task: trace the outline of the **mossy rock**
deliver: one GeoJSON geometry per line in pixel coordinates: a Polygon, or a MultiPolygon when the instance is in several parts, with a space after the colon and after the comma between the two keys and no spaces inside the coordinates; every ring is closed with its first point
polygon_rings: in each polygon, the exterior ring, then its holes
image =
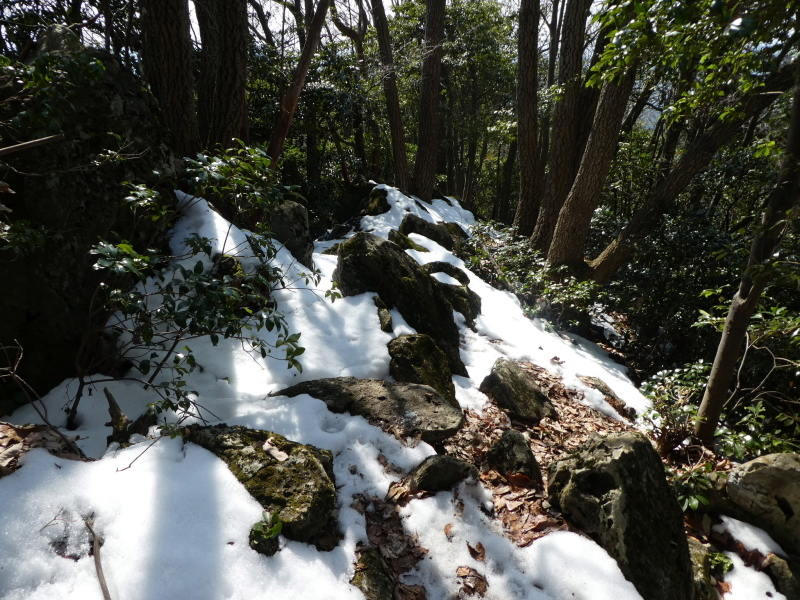
{"type": "Polygon", "coordinates": [[[703,543],[692,537],[687,538],[692,568],[694,589],[695,593],[694,600],[718,600],[719,596],[711,580],[710,555],[711,550],[709,545],[703,543]]]}
{"type": "Polygon", "coordinates": [[[393,229],[389,231],[388,239],[405,250],[413,250],[421,252],[429,252],[429,250],[418,244],[417,244],[407,236],[393,229]]]}
{"type": "Polygon", "coordinates": [[[456,434],[463,425],[464,417],[462,411],[451,404],[434,389],[425,385],[389,382],[382,380],[341,377],[303,382],[271,394],[292,397],[302,394],[307,394],[324,402],[332,412],[359,415],[388,432],[403,438],[417,436],[429,443],[441,442],[456,434]]]}
{"type": "Polygon", "coordinates": [[[543,417],[556,418],[556,411],[548,399],[546,394],[529,374],[517,365],[503,358],[499,358],[493,366],[490,374],[482,382],[479,389],[484,393],[491,396],[497,403],[501,407],[508,411],[513,417],[532,424],[538,424],[543,417]]]}
{"type": "Polygon", "coordinates": [[[335,244],[329,248],[323,251],[322,254],[327,255],[331,255],[335,256],[338,255],[339,249],[341,247],[341,243],[337,243],[335,244]]]}
{"type": "Polygon", "coordinates": [[[460,226],[456,223],[446,222],[441,225],[447,229],[453,239],[457,244],[470,238],[469,234],[460,226]]]}
{"type": "Polygon", "coordinates": [[[361,591],[367,600],[394,600],[394,584],[384,568],[378,551],[373,548],[362,548],[360,552],[359,560],[356,564],[355,573],[350,583],[361,591]]]}
{"type": "Polygon", "coordinates": [[[460,408],[455,396],[455,389],[446,356],[430,336],[424,334],[401,335],[388,344],[388,350],[391,357],[390,368],[390,373],[398,382],[422,384],[430,386],[436,390],[456,408],[460,408]]]}
{"type": "Polygon", "coordinates": [[[475,467],[461,459],[444,455],[434,455],[426,458],[402,480],[402,484],[411,492],[424,491],[434,493],[450,489],[468,477],[477,477],[478,473],[475,467]]]}
{"type": "Polygon", "coordinates": [[[573,456],[550,465],[548,483],[549,503],[562,512],[570,523],[591,537],[615,559],[624,576],[632,582],[644,600],[694,600],[693,574],[688,545],[684,529],[683,513],[667,480],[664,466],[649,439],[638,433],[619,433],[602,437],[594,434],[573,456]]]}
{"type": "Polygon", "coordinates": [[[399,233],[403,234],[407,236],[411,233],[416,233],[427,237],[450,251],[454,247],[453,238],[448,230],[444,226],[430,222],[415,215],[410,213],[405,216],[398,229],[399,233]]]}
{"type": "Polygon", "coordinates": [[[418,332],[429,335],[446,354],[451,371],[456,375],[469,376],[461,359],[459,347],[459,331],[453,318],[453,309],[434,279],[397,245],[374,235],[361,232],[342,244],[333,278],[344,297],[369,292],[376,292],[388,307],[397,308],[407,323],[418,332]]]}
{"type": "Polygon", "coordinates": [[[764,565],[764,571],[766,571],[775,583],[778,591],[785,596],[787,600],[800,600],[800,565],[796,559],[787,559],[771,553],[766,559],[764,565]]]}
{"type": "Polygon", "coordinates": [[[363,199],[359,207],[359,216],[375,216],[383,214],[390,211],[391,207],[387,199],[388,191],[384,188],[377,187],[372,189],[367,197],[363,199]]]}
{"type": "MultiPolygon", "coordinates": [[[[393,320],[390,312],[383,301],[381,300],[379,296],[374,296],[373,300],[378,310],[379,321],[381,330],[387,333],[392,333],[394,329],[393,324],[393,320]]],[[[420,384],[425,382],[416,382],[420,384]]]]}
{"type": "Polygon", "coordinates": [[[449,284],[436,280],[440,289],[455,310],[461,313],[465,318],[470,327],[474,328],[474,321],[481,312],[481,297],[469,288],[469,278],[463,270],[449,263],[441,261],[436,261],[425,265],[422,268],[430,275],[441,272],[459,281],[460,285],[449,284]]]}
{"type": "Polygon", "coordinates": [[[230,427],[224,424],[211,427],[189,426],[186,439],[207,449],[223,460],[231,471],[263,508],[272,513],[276,512],[283,523],[282,534],[289,539],[312,543],[325,536],[329,537],[335,528],[333,513],[336,505],[336,493],[333,472],[333,457],[329,451],[291,441],[278,434],[263,430],[249,429],[239,426],[230,427]]]}

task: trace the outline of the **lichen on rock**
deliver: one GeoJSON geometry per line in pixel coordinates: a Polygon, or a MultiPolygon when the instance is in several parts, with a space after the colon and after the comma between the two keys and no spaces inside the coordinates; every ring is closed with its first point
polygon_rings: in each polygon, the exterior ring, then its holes
{"type": "Polygon", "coordinates": [[[391,375],[399,382],[421,384],[431,386],[453,405],[456,409],[460,408],[455,396],[455,388],[446,356],[430,336],[423,334],[402,335],[388,343],[388,350],[391,357],[390,368],[391,375]]]}

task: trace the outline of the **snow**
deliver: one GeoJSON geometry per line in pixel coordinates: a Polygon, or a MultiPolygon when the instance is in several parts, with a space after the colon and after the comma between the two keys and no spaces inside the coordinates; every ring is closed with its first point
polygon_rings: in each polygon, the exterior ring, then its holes
{"type": "MultiPolygon", "coordinates": [[[[101,555],[112,598],[122,600],[173,598],[214,599],[321,598],[339,600],[363,598],[351,584],[356,546],[366,540],[365,518],[350,506],[354,494],[384,496],[397,476],[387,474],[377,459],[380,454],[407,471],[435,452],[427,443],[409,447],[359,417],[330,413],[324,403],[305,394],[292,398],[268,395],[289,385],[318,378],[344,376],[390,379],[387,343],[395,336],[415,331],[392,309],[394,333],[381,332],[372,293],[331,301],[325,297],[337,259],[320,253],[334,242],[317,243],[314,260],[322,278],[317,286],[301,277],[304,270],[284,247],[276,257],[290,284],[274,293],[291,332],[301,332],[303,373],[286,368],[286,362],[251,354],[240,342],[222,339],[216,347],[203,337],[189,343],[200,368],[185,377],[189,389],[197,391],[202,414],[208,421],[265,429],[333,452],[343,540],[330,553],[281,538],[282,551],[269,559],[248,548],[249,527],[261,518],[261,508],[220,461],[206,450],[178,438],[153,441],[136,435],[130,448],[106,447],[108,410],[102,388],[108,388],[126,414],[134,417],[158,397],[138,383],[96,376],[81,401],[78,445],[96,462],[71,462],[36,449],[23,458],[23,467],[0,481],[0,599],[101,599],[82,519],[92,513],[95,527],[105,541],[101,555]],[[49,543],[61,539],[80,560],[69,560],[54,554],[49,543]]],[[[465,482],[457,491],[464,504],[463,515],[455,515],[452,491],[410,502],[402,511],[407,533],[416,533],[429,554],[404,582],[427,585],[430,600],[449,598],[458,588],[456,568],[469,565],[481,572],[489,584],[486,599],[592,600],[641,598],[606,552],[592,541],[572,533],[556,532],[522,549],[514,545],[482,510],[491,497],[478,482],[465,482]],[[477,564],[465,546],[480,541],[487,550],[487,563],[477,564]],[[446,524],[453,523],[451,540],[443,533],[446,524]]],[[[483,311],[473,332],[459,313],[454,315],[463,336],[461,355],[471,377],[453,377],[460,406],[481,412],[488,400],[477,388],[498,357],[530,361],[563,376],[566,384],[585,391],[587,404],[618,417],[598,392],[585,388],[577,375],[599,376],[627,403],[640,412],[649,406],[617,365],[592,343],[547,332],[543,323],[525,318],[515,296],[494,289],[468,271],[470,287],[482,297],[483,311]]],[[[184,212],[170,239],[174,254],[185,252],[184,239],[193,232],[213,240],[214,251],[237,255],[247,270],[256,262],[246,256],[247,236],[211,210],[205,201],[178,194],[184,212]]],[[[385,237],[410,212],[430,221],[454,221],[468,231],[475,219],[453,199],[423,203],[386,187],[390,212],[362,219],[362,229],[385,237]]],[[[64,406],[73,396],[78,382],[68,379],[42,398],[51,422],[65,426],[64,406]]],[[[432,240],[412,234],[413,240],[431,251],[407,253],[421,263],[442,260],[463,268],[462,262],[432,240]]],[[[22,407],[9,420],[19,424],[39,420],[32,407],[22,407]]],[[[277,334],[261,331],[259,336],[274,344],[277,334]]],[[[185,258],[190,269],[198,261],[185,258]]]]}
{"type": "Polygon", "coordinates": [[[765,531],[755,526],[727,516],[721,515],[722,523],[714,526],[712,530],[720,532],[727,531],[730,535],[743,544],[748,551],[756,550],[766,557],[770,552],[787,558],[787,555],[783,550],[778,543],[773,540],[765,531]]]}
{"type": "Polygon", "coordinates": [[[776,591],[775,587],[767,574],[745,566],[744,562],[737,554],[730,552],[724,552],[733,561],[733,569],[725,575],[725,582],[731,585],[730,591],[723,596],[723,600],[759,600],[763,599],[778,600],[786,600],[786,596],[776,591]]]}

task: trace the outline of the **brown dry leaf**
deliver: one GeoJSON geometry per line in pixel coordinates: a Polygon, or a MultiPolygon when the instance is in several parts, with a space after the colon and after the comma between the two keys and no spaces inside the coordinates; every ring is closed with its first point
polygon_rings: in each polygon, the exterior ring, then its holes
{"type": "Polygon", "coordinates": [[[401,481],[392,483],[390,486],[386,496],[386,502],[391,502],[399,504],[408,499],[411,490],[401,481]]]}
{"type": "Polygon", "coordinates": [[[262,447],[266,454],[267,454],[276,460],[280,462],[286,461],[290,457],[287,453],[282,451],[274,444],[273,439],[275,438],[269,437],[264,443],[262,447]]]}
{"type": "Polygon", "coordinates": [[[423,586],[415,585],[409,585],[400,583],[396,586],[395,593],[395,598],[398,600],[427,600],[426,590],[423,586]]]}
{"type": "Polygon", "coordinates": [[[531,478],[523,474],[519,473],[509,474],[507,477],[508,481],[513,485],[517,487],[532,488],[537,486],[536,482],[531,478]]]}
{"type": "Polygon", "coordinates": [[[475,547],[471,546],[467,541],[468,550],[472,558],[476,560],[481,562],[485,562],[486,558],[486,552],[484,547],[481,542],[478,542],[475,547]]]}
{"type": "Polygon", "coordinates": [[[470,596],[477,593],[481,597],[483,597],[488,589],[488,583],[484,576],[474,569],[464,566],[457,568],[457,576],[464,579],[461,590],[470,596]]]}
{"type": "Polygon", "coordinates": [[[717,583],[717,588],[721,595],[723,595],[730,592],[731,588],[731,585],[732,584],[720,581],[718,582],[717,583]]]}
{"type": "Polygon", "coordinates": [[[444,531],[446,538],[447,536],[448,541],[451,541],[453,534],[452,535],[453,523],[449,523],[444,526],[444,531]]]}

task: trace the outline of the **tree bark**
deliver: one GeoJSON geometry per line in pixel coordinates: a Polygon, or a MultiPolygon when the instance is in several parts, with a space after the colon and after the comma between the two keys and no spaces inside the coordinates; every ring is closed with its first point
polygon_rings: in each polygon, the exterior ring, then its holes
{"type": "Polygon", "coordinates": [[[187,0],[141,0],[141,25],[143,37],[142,58],[145,78],[161,108],[165,125],[173,134],[175,150],[182,156],[193,156],[201,147],[194,97],[194,84],[191,65],[191,48],[189,12],[187,0]]]}
{"type": "MultiPolygon", "coordinates": [[[[546,84],[547,90],[555,83],[555,68],[557,63],[558,45],[560,36],[561,24],[559,17],[559,0],[553,0],[552,5],[552,13],[550,22],[548,26],[550,36],[548,53],[548,66],[546,84]]],[[[549,148],[549,140],[551,113],[551,107],[549,106],[545,109],[540,128],[540,161],[541,181],[544,181],[544,171],[548,160],[549,148]]],[[[563,4],[561,4],[561,13],[563,13],[563,4]]]]}
{"type": "Polygon", "coordinates": [[[308,31],[308,35],[295,71],[295,75],[287,93],[283,97],[281,103],[281,112],[279,118],[268,147],[268,154],[271,158],[273,166],[277,163],[290,128],[299,99],[300,94],[313,57],[319,42],[330,0],[320,0],[308,31]]]}
{"type": "Polygon", "coordinates": [[[764,269],[777,249],[788,227],[787,218],[790,212],[800,205],[800,61],[795,62],[795,85],[791,117],[782,172],[779,182],[771,194],[759,228],[753,239],[747,268],[742,277],[739,288],[732,301],[695,425],[694,433],[705,444],[712,445],[717,424],[726,402],[729,388],[750,320],[762,294],[771,279],[768,269],[764,269]]]}
{"type": "Polygon", "coordinates": [[[384,11],[383,0],[372,0],[372,13],[377,35],[381,62],[384,68],[383,85],[390,131],[396,187],[404,191],[409,191],[409,174],[405,142],[405,135],[399,101],[399,95],[397,87],[397,80],[387,18],[384,11]]]}
{"type": "Polygon", "coordinates": [[[496,217],[498,221],[506,225],[510,224],[509,205],[510,202],[512,182],[514,170],[514,164],[516,160],[518,142],[515,138],[510,144],[507,158],[503,166],[503,176],[499,194],[498,209],[496,217]]]}
{"type": "Polygon", "coordinates": [[[520,4],[519,22],[517,96],[518,118],[518,131],[517,138],[520,166],[520,194],[513,226],[521,236],[530,236],[533,232],[539,210],[539,204],[541,192],[541,175],[538,139],[538,105],[537,101],[538,59],[538,26],[540,5],[539,0],[522,0],[520,4]]]}
{"type": "Polygon", "coordinates": [[[563,88],[563,92],[554,109],[552,135],[547,183],[531,240],[532,247],[546,253],[549,249],[559,212],[570,190],[572,183],[571,173],[573,168],[572,153],[576,127],[582,81],[581,77],[582,57],[586,23],[592,0],[567,0],[561,38],[561,46],[558,81],[563,88]]]}
{"type": "Polygon", "coordinates": [[[761,88],[741,102],[741,108],[737,113],[740,117],[717,122],[694,140],[668,175],[651,191],[643,205],[635,212],[626,226],[591,264],[594,280],[601,284],[609,281],[616,271],[630,259],[639,243],[650,233],[666,210],[691,181],[695,175],[704,170],[719,148],[729,142],[741,128],[742,124],[754,114],[770,105],[778,96],[777,92],[787,91],[793,83],[793,66],[789,65],[768,77],[761,88]]]}
{"type": "Polygon", "coordinates": [[[566,265],[582,272],[586,270],[584,259],[585,242],[588,235],[592,215],[599,202],[605,180],[618,143],[620,129],[635,77],[634,70],[630,69],[620,82],[608,81],[603,85],[593,125],[578,173],[567,198],[560,212],[547,258],[551,267],[566,265]]]}
{"type": "Polygon", "coordinates": [[[426,0],[426,11],[425,34],[419,109],[418,149],[414,167],[414,191],[421,200],[430,202],[435,184],[437,149],[439,134],[439,114],[440,78],[442,49],[441,45],[444,36],[445,0],[426,0]]]}
{"type": "Polygon", "coordinates": [[[204,146],[209,149],[216,147],[228,148],[233,147],[235,138],[245,130],[244,123],[247,117],[245,91],[248,35],[247,0],[194,0],[202,45],[201,50],[201,73],[198,89],[198,113],[201,139],[204,146]]]}

